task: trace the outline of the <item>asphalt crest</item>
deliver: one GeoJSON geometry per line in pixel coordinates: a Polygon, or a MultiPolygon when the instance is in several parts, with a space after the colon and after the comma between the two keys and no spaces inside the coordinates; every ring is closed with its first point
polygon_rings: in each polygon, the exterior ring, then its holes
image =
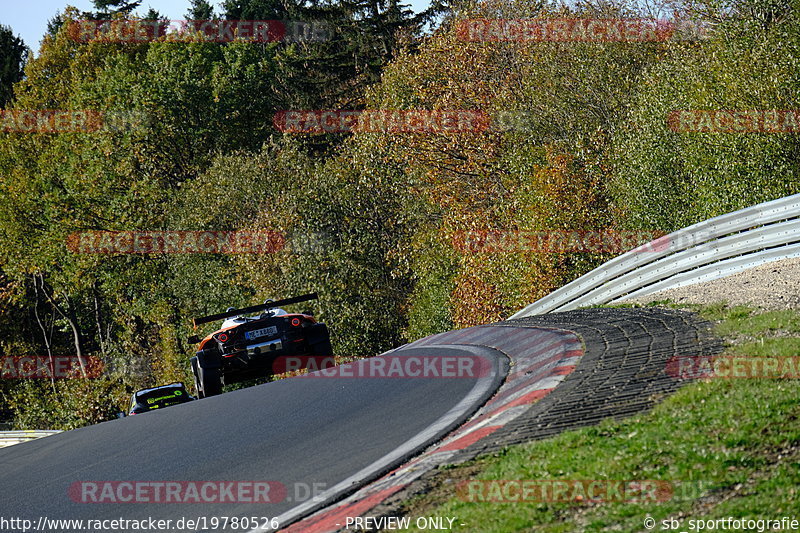
{"type": "Polygon", "coordinates": [[[328,531],[340,529],[345,516],[396,514],[399,504],[407,495],[425,490],[442,464],[452,464],[514,444],[551,436],[561,431],[643,411],[684,383],[666,373],[666,361],[677,355],[710,355],[722,348],[705,323],[690,313],[655,309],[591,309],[526,318],[435,335],[383,354],[382,374],[357,374],[354,363],[335,374],[287,379],[165,409],[63,433],[0,450],[0,516],[76,519],[215,516],[272,517],[291,531],[328,531]],[[190,483],[268,483],[280,497],[261,503],[246,500],[205,502],[150,500],[141,502],[87,501],[86,484],[121,483],[146,485],[170,481],[183,489],[190,483]],[[399,369],[409,375],[391,375],[394,361],[399,369]]]}
{"type": "MultiPolygon", "coordinates": [[[[648,409],[688,381],[672,375],[667,370],[668,360],[681,356],[707,356],[722,352],[723,342],[712,334],[710,324],[691,312],[663,309],[596,308],[541,315],[506,321],[482,327],[503,328],[539,328],[572,333],[582,342],[582,348],[574,369],[565,373],[564,379],[534,402],[527,404],[524,411],[446,458],[445,464],[459,464],[482,454],[494,453],[507,446],[550,437],[566,430],[593,425],[607,418],[623,418],[648,409]]],[[[331,516],[397,516],[403,514],[402,504],[409,497],[426,492],[443,474],[434,467],[421,472],[416,471],[412,479],[403,478],[401,469],[368,486],[326,512],[331,516]]],[[[297,524],[293,531],[301,531],[303,525],[312,525],[315,532],[339,530],[322,512],[297,524]]],[[[451,338],[460,332],[450,332],[412,343],[428,343],[432,339],[451,338]]],[[[513,367],[519,353],[513,348],[509,354],[513,367]]],[[[479,411],[465,426],[469,426],[482,416],[479,411]]],[[[414,468],[419,458],[409,464],[414,468]]]]}

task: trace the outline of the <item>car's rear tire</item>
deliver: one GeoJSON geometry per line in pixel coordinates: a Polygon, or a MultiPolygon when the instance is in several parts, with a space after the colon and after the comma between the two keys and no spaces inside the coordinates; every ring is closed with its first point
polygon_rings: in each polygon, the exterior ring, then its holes
{"type": "Polygon", "coordinates": [[[195,388],[199,399],[220,394],[222,393],[222,376],[220,367],[216,365],[216,361],[210,360],[209,356],[205,355],[202,360],[197,356],[191,358],[191,366],[194,377],[195,388]]]}
{"type": "Polygon", "coordinates": [[[193,356],[190,360],[192,373],[193,374],[195,390],[197,398],[200,399],[204,397],[203,391],[200,380],[199,375],[199,367],[197,357],[193,356]]]}
{"type": "Polygon", "coordinates": [[[316,324],[312,326],[307,339],[308,348],[311,355],[326,356],[333,355],[333,352],[329,333],[327,327],[323,324],[316,324]]]}
{"type": "Polygon", "coordinates": [[[199,380],[203,393],[203,398],[221,394],[222,392],[222,378],[220,369],[216,368],[204,368],[199,365],[199,380]]]}

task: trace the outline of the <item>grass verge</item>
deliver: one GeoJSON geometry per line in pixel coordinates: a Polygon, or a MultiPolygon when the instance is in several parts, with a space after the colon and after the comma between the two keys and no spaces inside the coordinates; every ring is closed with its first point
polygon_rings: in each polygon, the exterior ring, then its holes
{"type": "MultiPolygon", "coordinates": [[[[504,452],[442,471],[439,483],[427,493],[404,502],[403,513],[411,519],[411,531],[423,530],[414,527],[417,518],[434,517],[455,517],[452,531],[498,532],[538,531],[561,532],[588,531],[699,531],[700,520],[735,518],[760,519],[800,518],[800,379],[708,379],[688,384],[649,412],[620,421],[608,420],[594,427],[566,432],[549,439],[507,448],[504,452]],[[664,482],[657,493],[632,493],[610,502],[590,502],[580,489],[588,486],[572,480],[627,481],[655,480],[664,482]],[[528,500],[541,500],[541,491],[555,488],[550,480],[568,481],[569,490],[559,501],[528,501],[496,502],[505,490],[515,499],[517,485],[490,482],[494,480],[548,480],[535,486],[528,500]],[[482,484],[455,486],[477,480],[489,481],[482,484]],[[652,530],[644,525],[648,517],[655,521],[652,530]]],[[[729,344],[724,355],[763,357],[800,355],[800,313],[792,311],[759,312],[745,307],[718,306],[679,306],[694,311],[716,324],[715,329],[729,344]]],[[[723,531],[719,523],[709,530],[723,531]]],[[[751,530],[729,527],[728,531],[751,530]]]]}

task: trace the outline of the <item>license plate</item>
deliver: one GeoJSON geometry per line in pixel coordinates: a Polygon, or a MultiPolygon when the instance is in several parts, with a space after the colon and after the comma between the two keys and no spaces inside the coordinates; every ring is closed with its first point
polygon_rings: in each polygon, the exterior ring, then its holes
{"type": "Polygon", "coordinates": [[[262,337],[275,335],[277,332],[277,326],[272,326],[260,329],[246,332],[245,339],[250,340],[262,337]]]}

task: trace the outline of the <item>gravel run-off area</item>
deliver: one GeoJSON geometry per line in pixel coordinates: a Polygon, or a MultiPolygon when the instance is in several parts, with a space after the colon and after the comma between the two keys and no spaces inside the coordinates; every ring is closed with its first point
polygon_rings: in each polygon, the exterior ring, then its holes
{"type": "Polygon", "coordinates": [[[771,262],[739,273],[715,280],[662,291],[626,301],[645,304],[653,301],[668,300],[678,303],[707,305],[725,301],[730,306],[743,305],[767,310],[800,309],[800,258],[794,258],[771,262]]]}

